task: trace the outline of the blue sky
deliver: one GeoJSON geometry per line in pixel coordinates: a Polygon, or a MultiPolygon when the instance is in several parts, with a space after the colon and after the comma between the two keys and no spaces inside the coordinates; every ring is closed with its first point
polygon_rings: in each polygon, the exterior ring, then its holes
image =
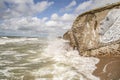
{"type": "MultiPolygon", "coordinates": [[[[87,0],[49,0],[47,1],[52,1],[56,4],[50,6],[49,9],[45,10],[43,13],[39,14],[38,13],[38,17],[42,18],[40,17],[46,17],[47,16],[48,17],[52,15],[54,13],[58,13],[56,14],[62,15],[66,12],[68,13],[72,13],[72,12],[75,8],[76,7],[81,3],[86,2],[84,1],[89,1],[87,0]],[[66,6],[70,4],[70,2],[71,2],[74,1],[76,2],[76,5],[72,7],[73,8],[69,11],[65,11],[65,12],[60,10],[66,7],[66,6]],[[78,4],[77,5],[77,3],[78,3],[78,4]],[[46,13],[46,14],[45,15],[45,13],[46,13]]],[[[35,2],[38,2],[42,0],[40,0],[35,0],[35,2]]],[[[43,1],[44,1],[45,0],[43,0],[43,1]]]]}
{"type": "Polygon", "coordinates": [[[78,15],[84,12],[95,8],[104,6],[112,3],[119,2],[120,2],[120,0],[0,0],[0,35],[3,36],[39,36],[39,37],[44,36],[62,36],[67,30],[71,28],[73,22],[78,15]]]}

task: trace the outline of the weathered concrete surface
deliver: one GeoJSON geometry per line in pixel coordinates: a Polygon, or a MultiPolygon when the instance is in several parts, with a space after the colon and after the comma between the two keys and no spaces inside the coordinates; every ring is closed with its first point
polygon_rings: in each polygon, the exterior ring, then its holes
{"type": "MultiPolygon", "coordinates": [[[[108,6],[100,8],[86,12],[78,16],[74,22],[72,27],[69,31],[64,34],[63,38],[68,40],[70,41],[70,45],[74,48],[77,48],[81,55],[89,56],[90,55],[97,55],[110,54],[119,55],[120,53],[120,38],[119,38],[120,36],[114,40],[112,40],[104,42],[104,38],[103,41],[101,41],[102,37],[104,37],[104,35],[106,39],[106,33],[105,35],[106,31],[110,32],[109,31],[109,30],[112,25],[108,27],[105,23],[105,25],[102,23],[104,20],[108,20],[112,21],[112,20],[116,21],[115,20],[111,18],[114,18],[114,16],[109,19],[107,19],[107,17],[105,16],[109,15],[109,13],[111,10],[118,9],[117,11],[119,12],[120,8],[120,3],[115,3],[117,4],[112,4],[108,6]],[[102,32],[101,30],[105,27],[106,27],[102,32]],[[104,25],[104,26],[101,27],[101,25],[104,25]],[[102,34],[100,33],[103,32],[102,34]]],[[[118,33],[120,30],[120,28],[117,29],[119,30],[118,33]]],[[[110,25],[110,21],[108,24],[110,25]]],[[[108,39],[110,38],[112,37],[108,37],[108,39]]],[[[114,36],[115,35],[111,36],[114,37],[114,36]]],[[[114,12],[116,13],[115,10],[114,12]]],[[[120,16],[119,14],[118,17],[120,16]]]]}

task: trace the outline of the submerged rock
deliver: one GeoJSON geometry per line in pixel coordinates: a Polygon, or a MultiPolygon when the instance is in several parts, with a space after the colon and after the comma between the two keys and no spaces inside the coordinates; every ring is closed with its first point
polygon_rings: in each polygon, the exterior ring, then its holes
{"type": "Polygon", "coordinates": [[[77,48],[80,54],[81,55],[88,56],[93,55],[91,56],[102,55],[106,55],[110,54],[115,55],[120,55],[120,3],[115,3],[117,4],[113,4],[100,8],[86,12],[78,16],[74,22],[72,27],[69,31],[64,34],[63,38],[70,41],[70,44],[74,49],[77,48]]]}

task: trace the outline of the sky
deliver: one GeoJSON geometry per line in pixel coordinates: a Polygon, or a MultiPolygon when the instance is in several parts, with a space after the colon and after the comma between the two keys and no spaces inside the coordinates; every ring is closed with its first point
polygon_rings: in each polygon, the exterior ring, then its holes
{"type": "Polygon", "coordinates": [[[100,7],[117,2],[120,2],[120,0],[0,0],[0,36],[24,36],[39,37],[56,36],[61,36],[68,30],[72,27],[73,22],[78,15],[86,11],[100,7]]]}

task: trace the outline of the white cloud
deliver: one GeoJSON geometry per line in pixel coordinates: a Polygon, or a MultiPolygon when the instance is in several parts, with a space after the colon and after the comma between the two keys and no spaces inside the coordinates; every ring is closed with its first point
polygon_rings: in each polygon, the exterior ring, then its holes
{"type": "Polygon", "coordinates": [[[120,2],[120,0],[90,0],[86,1],[82,3],[81,3],[76,7],[75,12],[76,13],[78,14],[79,12],[79,14],[86,11],[100,7],[110,4],[118,2],[120,2]]]}
{"type": "Polygon", "coordinates": [[[70,14],[66,13],[61,16],[59,16],[59,15],[55,13],[55,14],[52,15],[50,21],[50,22],[52,25],[53,27],[53,23],[56,27],[59,27],[63,29],[69,29],[71,26],[73,22],[76,17],[76,15],[72,14],[70,14]]]}
{"type": "Polygon", "coordinates": [[[5,22],[0,25],[1,27],[1,29],[5,30],[9,29],[7,30],[18,30],[31,31],[35,31],[40,30],[41,24],[45,23],[44,22],[43,18],[42,20],[36,17],[24,17],[20,18],[14,18],[3,21],[5,22]]]}
{"type": "Polygon", "coordinates": [[[53,4],[55,2],[51,2],[43,1],[41,2],[36,4],[32,7],[34,11],[35,10],[37,12],[42,12],[43,11],[53,4]]]}
{"type": "Polygon", "coordinates": [[[69,14],[65,13],[61,18],[62,20],[67,22],[71,22],[75,19],[75,15],[71,14],[69,14]]]}
{"type": "Polygon", "coordinates": [[[67,30],[71,28],[74,20],[76,18],[74,14],[70,14],[66,13],[61,16],[57,15],[59,14],[53,13],[55,14],[51,15],[51,19],[46,22],[45,23],[48,30],[49,28],[50,35],[58,36],[59,35],[63,35],[67,30]],[[52,33],[53,33],[53,34],[52,35],[52,33]]]}
{"type": "Polygon", "coordinates": [[[66,7],[61,9],[62,13],[64,11],[68,11],[72,10],[75,5],[76,7],[76,3],[77,4],[75,0],[73,0],[73,1],[69,3],[66,7]]]}
{"type": "Polygon", "coordinates": [[[60,34],[64,33],[64,31],[65,31],[70,28],[71,28],[72,23],[75,18],[75,15],[71,14],[68,14],[66,13],[61,16],[59,16],[59,15],[55,13],[51,15],[51,19],[49,19],[46,17],[45,17],[41,19],[40,19],[36,17],[28,17],[14,18],[3,20],[5,21],[1,24],[0,25],[0,29],[3,30],[9,30],[17,32],[17,31],[23,34],[24,32],[26,36],[26,33],[38,33],[36,34],[41,33],[45,32],[43,33],[49,33],[47,34],[51,33],[60,34]]]}
{"type": "Polygon", "coordinates": [[[0,7],[0,12],[1,10],[0,14],[0,18],[6,19],[9,18],[17,17],[26,16],[31,16],[37,13],[41,13],[42,12],[48,8],[50,7],[48,6],[52,6],[51,5],[55,3],[53,2],[43,1],[36,3],[35,4],[33,0],[0,0],[0,5],[3,5],[1,6],[0,7]],[[5,3],[7,4],[4,4],[5,3]]]}
{"type": "MultiPolygon", "coordinates": [[[[115,2],[120,1],[120,0],[91,0],[84,2],[83,3],[78,5],[73,13],[69,13],[69,14],[65,12],[62,16],[57,13],[53,13],[50,17],[50,19],[47,17],[41,18],[41,19],[36,17],[32,17],[31,15],[42,12],[51,6],[54,2],[42,1],[43,2],[34,3],[33,0],[5,0],[4,1],[8,3],[12,4],[14,5],[9,5],[9,9],[4,3],[3,5],[3,0],[1,0],[0,1],[0,10],[1,10],[0,14],[0,18],[4,18],[4,19],[0,25],[0,30],[7,31],[19,32],[20,33],[26,35],[28,33],[32,35],[32,33],[38,34],[41,33],[45,33],[50,34],[48,33],[60,34],[64,33],[66,31],[71,28],[72,25],[74,20],[75,20],[76,16],[84,11],[99,7],[104,6],[102,5],[110,4],[115,2]],[[31,17],[29,17],[30,15],[31,17]]],[[[66,11],[72,9],[76,6],[76,1],[74,0],[73,1],[63,9],[66,11]]]]}
{"type": "Polygon", "coordinates": [[[55,21],[59,20],[59,18],[58,14],[54,13],[53,15],[52,13],[51,20],[55,20],[55,21]]]}
{"type": "Polygon", "coordinates": [[[14,3],[27,3],[25,2],[29,3],[32,3],[34,1],[32,0],[4,0],[5,2],[14,3]]]}
{"type": "Polygon", "coordinates": [[[100,1],[96,0],[93,0],[93,4],[91,4],[91,9],[104,6],[110,4],[118,2],[120,2],[120,0],[98,0],[100,1]]]}
{"type": "Polygon", "coordinates": [[[68,10],[75,6],[76,5],[76,1],[74,0],[69,4],[69,5],[65,7],[65,9],[69,9],[68,10]]]}
{"type": "Polygon", "coordinates": [[[55,13],[51,15],[51,20],[56,21],[62,21],[69,22],[74,20],[75,19],[75,15],[71,14],[65,13],[61,16],[59,16],[59,15],[55,13]]]}
{"type": "Polygon", "coordinates": [[[75,12],[80,12],[78,11],[84,10],[91,5],[92,1],[93,0],[88,0],[90,1],[83,2],[83,3],[78,5],[78,6],[75,10],[75,12]]]}
{"type": "Polygon", "coordinates": [[[46,26],[51,27],[58,27],[58,25],[57,21],[51,21],[53,20],[46,22],[46,26]]]}

